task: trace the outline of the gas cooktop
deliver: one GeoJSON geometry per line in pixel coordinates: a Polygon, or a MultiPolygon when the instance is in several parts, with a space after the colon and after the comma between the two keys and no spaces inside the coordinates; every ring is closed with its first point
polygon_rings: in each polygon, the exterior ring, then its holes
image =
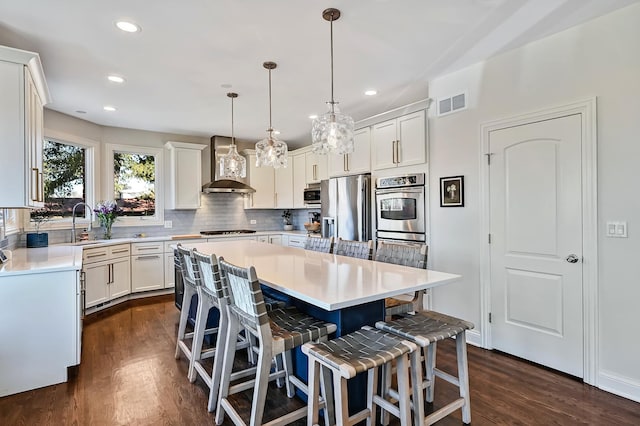
{"type": "Polygon", "coordinates": [[[201,236],[202,235],[224,235],[245,234],[249,234],[257,232],[254,230],[239,229],[241,230],[224,230],[204,231],[200,231],[201,236]]]}

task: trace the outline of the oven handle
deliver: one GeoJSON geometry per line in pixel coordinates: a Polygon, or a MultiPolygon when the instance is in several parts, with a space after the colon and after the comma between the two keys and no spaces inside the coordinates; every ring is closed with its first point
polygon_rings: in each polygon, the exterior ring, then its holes
{"type": "Polygon", "coordinates": [[[381,189],[377,189],[376,191],[376,195],[380,195],[394,193],[423,193],[424,191],[424,187],[410,187],[408,188],[397,188],[381,189]]]}

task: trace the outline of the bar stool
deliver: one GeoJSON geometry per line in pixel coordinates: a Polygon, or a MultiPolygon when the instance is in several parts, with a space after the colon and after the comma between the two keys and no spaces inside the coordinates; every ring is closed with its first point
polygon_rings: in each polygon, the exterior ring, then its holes
{"type": "Polygon", "coordinates": [[[371,260],[373,253],[373,243],[371,240],[367,241],[362,241],[344,240],[339,237],[334,246],[333,253],[339,255],[355,258],[371,260]]]}
{"type": "MultiPolygon", "coordinates": [[[[425,269],[427,264],[428,246],[425,244],[404,244],[392,243],[385,241],[379,241],[375,256],[376,261],[384,262],[425,269]]],[[[412,300],[409,301],[395,298],[385,298],[385,315],[388,319],[394,316],[423,310],[423,298],[424,290],[420,290],[415,292],[412,300]]]]}
{"type": "MultiPolygon", "coordinates": [[[[193,300],[193,296],[198,293],[199,277],[199,272],[192,259],[192,250],[186,249],[181,244],[177,244],[176,250],[175,263],[179,264],[184,284],[184,290],[176,344],[175,357],[178,360],[183,353],[189,363],[188,376],[190,381],[196,380],[194,376],[192,380],[193,362],[194,358],[192,349],[195,341],[194,337],[197,327],[194,327],[194,331],[187,333],[186,328],[189,314],[193,300]],[[191,345],[187,344],[187,339],[192,339],[191,345]]],[[[200,331],[202,336],[212,334],[218,332],[218,327],[206,328],[206,317],[205,320],[204,330],[200,331]]],[[[214,351],[206,351],[206,353],[197,355],[200,359],[213,356],[214,351]]]]}
{"type": "Polygon", "coordinates": [[[328,238],[320,237],[307,237],[304,249],[308,250],[326,253],[332,253],[334,238],[332,237],[328,238]]]}
{"type": "Polygon", "coordinates": [[[310,402],[308,406],[308,425],[318,424],[318,409],[317,405],[318,387],[318,377],[321,369],[328,369],[332,372],[336,411],[336,424],[341,425],[353,425],[366,419],[369,426],[375,417],[377,407],[399,418],[402,426],[409,425],[411,421],[410,401],[422,401],[421,390],[418,386],[413,386],[413,395],[411,395],[409,380],[409,355],[411,355],[411,372],[418,377],[422,377],[420,353],[416,344],[371,327],[366,326],[357,331],[329,341],[315,344],[309,343],[303,344],[302,351],[309,357],[309,386],[310,402]],[[368,373],[367,386],[367,407],[350,417],[348,413],[348,403],[347,380],[365,371],[368,373]],[[384,390],[378,391],[378,370],[381,369],[383,377],[390,373],[394,360],[397,365],[398,392],[395,401],[385,395],[384,390]]]}
{"type": "MultiPolygon", "coordinates": [[[[225,413],[229,415],[235,424],[244,424],[240,416],[228,396],[234,393],[253,388],[253,396],[250,425],[261,425],[269,380],[280,375],[270,373],[270,360],[281,353],[285,355],[284,370],[288,397],[294,397],[294,387],[308,394],[307,387],[303,382],[292,374],[291,355],[290,350],[313,340],[326,340],[328,334],[335,332],[337,328],[335,324],[327,323],[309,316],[291,307],[268,312],[264,303],[259,281],[254,267],[241,268],[219,258],[218,262],[223,284],[228,291],[229,302],[227,306],[228,316],[228,323],[221,383],[215,422],[219,425],[224,421],[225,413]],[[257,338],[259,345],[257,368],[255,379],[231,386],[230,376],[236,352],[230,349],[241,326],[257,338]]],[[[300,408],[272,422],[278,424],[288,423],[306,416],[307,408],[300,408]]],[[[332,403],[324,398],[319,406],[324,407],[326,421],[332,417],[332,403]]]]}
{"type": "MultiPolygon", "coordinates": [[[[424,417],[424,403],[414,403],[414,416],[419,419],[424,419],[423,425],[432,424],[460,408],[462,409],[462,419],[465,424],[469,424],[471,419],[467,357],[466,348],[466,330],[474,328],[472,323],[433,311],[423,311],[386,322],[380,321],[375,324],[378,329],[395,334],[400,337],[411,341],[421,347],[425,361],[425,374],[420,395],[423,396],[422,389],[426,389],[426,402],[433,402],[435,383],[435,376],[439,377],[459,387],[459,397],[433,413],[424,417]],[[437,342],[449,338],[455,338],[456,342],[457,367],[458,371],[457,377],[436,368],[436,354],[437,342]]],[[[390,374],[385,379],[385,385],[390,383],[390,374]]],[[[394,391],[390,390],[389,394],[394,395],[394,391]]]]}

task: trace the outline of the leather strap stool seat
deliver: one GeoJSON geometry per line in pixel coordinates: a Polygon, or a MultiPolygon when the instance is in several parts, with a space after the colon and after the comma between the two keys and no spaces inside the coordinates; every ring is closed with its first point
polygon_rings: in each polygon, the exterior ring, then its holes
{"type": "MultiPolygon", "coordinates": [[[[375,419],[377,407],[398,417],[402,426],[411,424],[409,369],[409,356],[411,356],[411,369],[419,378],[422,374],[418,346],[409,341],[371,327],[365,326],[359,330],[341,337],[325,342],[303,344],[302,351],[309,357],[309,385],[310,401],[308,407],[308,424],[318,424],[318,408],[316,404],[318,392],[318,378],[321,369],[329,369],[333,375],[333,385],[335,397],[336,423],[340,425],[354,425],[366,419],[369,425],[375,419]],[[363,372],[368,372],[367,387],[367,408],[349,417],[348,410],[347,380],[363,372]],[[384,397],[384,391],[378,394],[378,370],[382,369],[383,376],[390,372],[394,361],[397,365],[398,397],[396,402],[384,397]]],[[[414,398],[421,399],[421,390],[414,386],[414,398]]]]}
{"type": "MultiPolygon", "coordinates": [[[[433,413],[424,417],[424,403],[414,404],[414,416],[424,419],[424,425],[432,424],[460,408],[462,409],[462,419],[465,424],[471,423],[468,371],[466,347],[466,330],[474,328],[473,323],[433,311],[423,311],[387,322],[377,322],[376,327],[381,330],[395,334],[399,337],[406,339],[421,347],[424,353],[425,365],[425,376],[421,387],[426,390],[426,401],[432,402],[434,397],[435,377],[439,377],[459,387],[459,397],[433,413]],[[457,377],[436,368],[436,345],[438,341],[454,337],[456,341],[457,365],[458,372],[457,377]]],[[[390,380],[389,376],[384,380],[390,380]]]]}

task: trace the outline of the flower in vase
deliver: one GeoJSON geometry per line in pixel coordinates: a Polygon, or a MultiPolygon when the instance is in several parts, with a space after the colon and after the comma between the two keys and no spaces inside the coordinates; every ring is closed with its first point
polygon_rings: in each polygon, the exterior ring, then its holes
{"type": "Polygon", "coordinates": [[[111,201],[100,201],[96,206],[94,211],[102,227],[104,227],[105,231],[104,235],[105,239],[111,239],[111,228],[113,224],[122,211],[115,202],[111,201]]]}

